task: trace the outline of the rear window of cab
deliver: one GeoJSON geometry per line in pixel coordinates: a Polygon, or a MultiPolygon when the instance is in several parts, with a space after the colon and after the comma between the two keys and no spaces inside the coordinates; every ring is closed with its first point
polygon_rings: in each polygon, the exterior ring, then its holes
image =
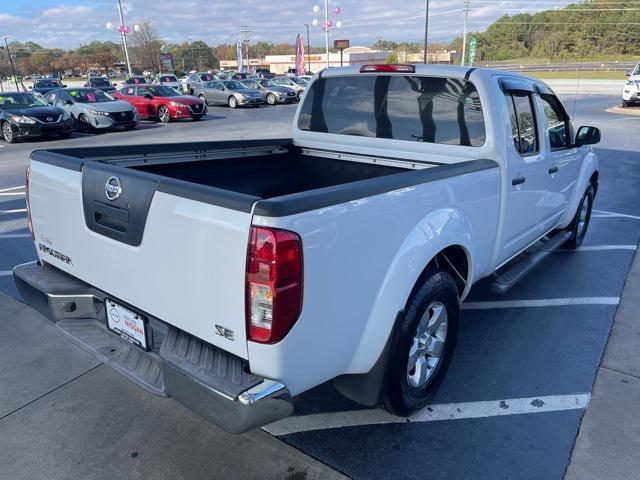
{"type": "Polygon", "coordinates": [[[298,120],[298,128],[305,131],[454,145],[478,147],[485,143],[486,135],[482,105],[477,91],[472,82],[457,78],[408,75],[363,75],[327,77],[316,80],[306,92],[298,120]]]}

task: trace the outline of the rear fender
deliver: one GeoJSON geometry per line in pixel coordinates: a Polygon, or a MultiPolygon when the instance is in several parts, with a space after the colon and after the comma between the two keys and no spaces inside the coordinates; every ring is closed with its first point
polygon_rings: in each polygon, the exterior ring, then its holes
{"type": "MultiPolygon", "coordinates": [[[[438,253],[449,246],[458,245],[466,251],[469,268],[467,280],[473,278],[473,255],[474,235],[471,223],[462,211],[452,208],[435,210],[423,218],[409,234],[398,250],[381,286],[372,309],[349,368],[349,373],[367,373],[374,365],[380,356],[391,332],[398,312],[404,309],[411,293],[423,270],[438,253]]],[[[464,298],[472,282],[468,281],[463,294],[464,298]]]]}

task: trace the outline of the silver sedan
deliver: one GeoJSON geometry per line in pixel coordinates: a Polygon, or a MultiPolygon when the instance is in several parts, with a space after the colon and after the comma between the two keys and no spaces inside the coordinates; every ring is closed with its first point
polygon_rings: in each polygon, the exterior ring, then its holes
{"type": "Polygon", "coordinates": [[[265,102],[264,95],[259,91],[248,88],[239,81],[233,80],[226,80],[222,81],[213,81],[207,82],[193,93],[208,104],[218,104],[227,105],[231,108],[235,108],[239,106],[259,106],[265,102]]]}
{"type": "Polygon", "coordinates": [[[297,100],[297,94],[294,89],[284,86],[278,85],[267,79],[251,79],[242,81],[242,82],[247,88],[254,89],[261,92],[263,94],[266,101],[269,105],[275,105],[279,103],[289,103],[297,100]]]}

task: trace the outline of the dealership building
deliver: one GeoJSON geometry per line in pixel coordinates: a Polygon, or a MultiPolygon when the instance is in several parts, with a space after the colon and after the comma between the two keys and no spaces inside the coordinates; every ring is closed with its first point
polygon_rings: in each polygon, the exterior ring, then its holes
{"type": "MultiPolygon", "coordinates": [[[[355,46],[343,50],[342,59],[340,52],[330,52],[329,57],[330,67],[338,67],[344,65],[364,64],[373,63],[385,63],[391,52],[387,51],[376,50],[366,47],[355,46]]],[[[268,55],[261,59],[250,59],[248,63],[250,70],[255,68],[262,67],[269,68],[271,72],[278,74],[285,74],[289,68],[295,68],[296,59],[296,55],[268,55]]],[[[319,54],[315,54],[305,55],[305,67],[313,72],[317,72],[327,66],[327,57],[325,53],[319,54]]],[[[223,60],[219,63],[221,68],[227,70],[235,70],[238,66],[236,60],[227,61],[223,60]]]]}

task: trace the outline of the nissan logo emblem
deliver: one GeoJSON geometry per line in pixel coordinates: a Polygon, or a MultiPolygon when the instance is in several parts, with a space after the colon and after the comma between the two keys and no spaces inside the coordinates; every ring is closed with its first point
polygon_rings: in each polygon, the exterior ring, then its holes
{"type": "Polygon", "coordinates": [[[105,194],[108,200],[114,201],[122,194],[122,189],[120,180],[117,176],[113,176],[108,179],[105,185],[105,194]]]}

